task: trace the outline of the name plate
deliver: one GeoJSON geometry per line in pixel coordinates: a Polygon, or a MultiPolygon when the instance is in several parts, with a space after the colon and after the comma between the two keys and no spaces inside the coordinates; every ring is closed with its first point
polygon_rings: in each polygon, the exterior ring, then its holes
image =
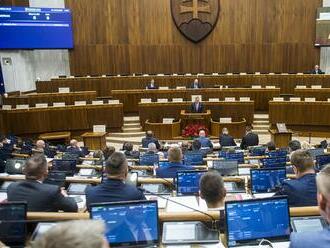
{"type": "Polygon", "coordinates": [[[220,74],[218,73],[212,73],[213,76],[218,76],[220,74]]]}
{"type": "Polygon", "coordinates": [[[202,76],[206,74],[203,73],[198,73],[197,76],[202,76]]]}
{"type": "Polygon", "coordinates": [[[247,75],[247,73],[245,72],[241,72],[240,75],[247,75]]]}
{"type": "Polygon", "coordinates": [[[252,85],[251,88],[254,89],[261,89],[263,87],[260,85],[252,85]]]}
{"type": "Polygon", "coordinates": [[[160,103],[167,103],[168,101],[168,99],[157,99],[157,102],[160,103]]]}
{"type": "Polygon", "coordinates": [[[186,86],[177,86],[176,89],[178,90],[182,90],[186,89],[186,86]]]}
{"type": "Polygon", "coordinates": [[[301,73],[297,73],[297,75],[303,75],[303,73],[299,72],[301,73]]]}
{"type": "Polygon", "coordinates": [[[53,105],[53,107],[65,107],[66,106],[65,102],[54,102],[53,105]]]}
{"type": "Polygon", "coordinates": [[[262,73],[258,72],[255,72],[255,75],[260,75],[262,73]]]}
{"type": "Polygon", "coordinates": [[[218,98],[209,98],[209,102],[220,102],[220,99],[218,98]]]}
{"type": "Polygon", "coordinates": [[[220,123],[232,123],[232,118],[220,118],[220,123]]]}
{"type": "Polygon", "coordinates": [[[75,78],[75,76],[70,76],[67,78],[75,78]]]}
{"type": "Polygon", "coordinates": [[[102,133],[106,132],[106,125],[93,125],[93,132],[96,133],[102,133]]]}
{"type": "Polygon", "coordinates": [[[108,77],[106,75],[102,75],[102,78],[108,77]]]}
{"type": "Polygon", "coordinates": [[[141,101],[141,103],[151,103],[152,101],[152,99],[148,98],[142,98],[141,101]]]}
{"type": "Polygon", "coordinates": [[[157,74],[157,76],[166,76],[163,74],[157,74]]]}
{"type": "Polygon", "coordinates": [[[12,106],[10,105],[3,105],[2,108],[2,110],[11,110],[12,108],[12,106]]]}
{"type": "Polygon", "coordinates": [[[167,86],[162,86],[164,87],[159,87],[159,90],[168,90],[170,88],[167,86]]]}
{"type": "Polygon", "coordinates": [[[92,105],[102,105],[105,103],[101,100],[97,101],[92,101],[92,105]]]}
{"type": "Polygon", "coordinates": [[[179,75],[175,73],[171,74],[174,76],[178,76],[179,75]]]}
{"type": "Polygon", "coordinates": [[[143,77],[148,77],[150,75],[148,74],[143,74],[143,77]]]}
{"type": "Polygon", "coordinates": [[[48,104],[46,103],[39,103],[34,106],[37,108],[48,108],[48,104]]]}
{"type": "Polygon", "coordinates": [[[70,93],[70,88],[68,87],[60,87],[62,88],[58,88],[58,92],[61,93],[70,93]]]}
{"type": "Polygon", "coordinates": [[[172,124],[174,120],[174,118],[163,118],[163,124],[172,124]]]}
{"type": "Polygon", "coordinates": [[[187,73],[184,75],[188,76],[192,76],[192,74],[191,73],[187,73]]]}
{"type": "Polygon", "coordinates": [[[300,102],[301,100],[301,98],[299,97],[291,97],[290,100],[290,102],[300,102]]]}
{"type": "Polygon", "coordinates": [[[305,98],[305,102],[315,102],[316,100],[316,98],[305,98]]]}
{"type": "Polygon", "coordinates": [[[16,109],[29,109],[29,105],[24,104],[22,105],[16,105],[16,109]]]}
{"type": "Polygon", "coordinates": [[[174,98],[173,97],[172,102],[183,102],[183,98],[174,98]]]}
{"type": "Polygon", "coordinates": [[[275,97],[274,96],[273,101],[278,102],[283,102],[284,100],[284,98],[282,97],[275,97]]]}
{"type": "Polygon", "coordinates": [[[120,101],[118,100],[110,100],[109,99],[108,104],[114,104],[112,105],[119,104],[120,104],[120,101]]]}
{"type": "Polygon", "coordinates": [[[225,75],[233,75],[233,73],[228,73],[225,75]]]}
{"type": "Polygon", "coordinates": [[[269,75],[275,75],[275,73],[274,72],[270,72],[269,75]]]}
{"type": "Polygon", "coordinates": [[[322,85],[312,85],[311,88],[314,89],[322,89],[322,85]]]}
{"type": "Polygon", "coordinates": [[[251,101],[250,97],[240,97],[240,101],[243,102],[247,102],[251,101]]]}
{"type": "Polygon", "coordinates": [[[267,86],[264,88],[269,89],[276,89],[276,86],[267,86]]]}
{"type": "Polygon", "coordinates": [[[297,84],[296,89],[306,89],[308,87],[305,85],[298,85],[297,84]]]}
{"type": "Polygon", "coordinates": [[[236,101],[235,97],[226,97],[225,100],[225,102],[235,102],[236,101]]]}
{"type": "Polygon", "coordinates": [[[83,106],[87,105],[86,101],[75,101],[74,104],[76,106],[83,106]]]}

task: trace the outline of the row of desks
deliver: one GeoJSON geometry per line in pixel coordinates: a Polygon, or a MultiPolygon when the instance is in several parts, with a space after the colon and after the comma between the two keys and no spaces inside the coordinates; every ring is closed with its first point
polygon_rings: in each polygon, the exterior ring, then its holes
{"type": "MultiPolygon", "coordinates": [[[[190,76],[178,75],[171,75],[169,76],[141,76],[101,77],[84,77],[56,79],[49,81],[42,81],[36,82],[37,92],[39,93],[52,92],[57,92],[59,87],[69,87],[73,91],[96,91],[98,96],[109,96],[112,90],[145,89],[151,79],[155,79],[156,84],[159,86],[167,86],[171,88],[176,88],[176,86],[183,86],[190,87],[192,83],[197,76],[195,75],[190,76]]],[[[254,74],[249,74],[247,75],[203,75],[198,77],[204,88],[212,88],[218,85],[225,85],[236,88],[241,87],[249,88],[253,85],[261,85],[264,87],[267,85],[273,85],[281,89],[281,94],[293,94],[295,86],[301,84],[309,86],[319,84],[325,87],[330,87],[330,75],[310,75],[288,74],[264,74],[260,75],[254,74]]]]}
{"type": "Polygon", "coordinates": [[[67,131],[67,130],[74,131],[81,131],[92,130],[94,125],[106,125],[107,129],[120,130],[123,125],[123,119],[124,115],[123,110],[123,104],[104,104],[102,105],[70,106],[62,107],[36,108],[31,108],[23,110],[16,109],[14,110],[0,110],[0,127],[1,133],[13,133],[16,135],[32,134],[41,133],[67,131]]]}

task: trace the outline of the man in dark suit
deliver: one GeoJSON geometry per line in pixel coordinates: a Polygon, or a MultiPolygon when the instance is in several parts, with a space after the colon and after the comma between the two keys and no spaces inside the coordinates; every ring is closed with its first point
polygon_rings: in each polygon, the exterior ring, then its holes
{"type": "Polygon", "coordinates": [[[193,83],[191,84],[191,88],[194,89],[198,89],[202,88],[202,86],[199,82],[198,79],[195,79],[193,83]]]}
{"type": "Polygon", "coordinates": [[[280,190],[275,195],[287,195],[291,207],[316,206],[317,204],[317,195],[316,178],[316,174],[314,168],[314,163],[313,159],[308,151],[304,150],[297,150],[292,154],[291,159],[292,166],[297,179],[293,180],[288,180],[284,181],[280,190]]]}
{"type": "Polygon", "coordinates": [[[80,157],[85,157],[85,156],[82,150],[78,145],[78,141],[74,139],[73,138],[70,142],[70,146],[68,148],[67,146],[66,152],[69,153],[77,155],[80,157]]]}
{"type": "Polygon", "coordinates": [[[150,143],[154,143],[155,144],[157,149],[159,150],[161,147],[161,146],[157,138],[155,138],[152,131],[147,131],[146,133],[146,137],[142,139],[142,147],[144,148],[148,148],[148,146],[150,143]]]}
{"type": "Polygon", "coordinates": [[[314,74],[326,74],[320,69],[319,65],[315,65],[314,71],[313,69],[311,73],[314,74]]]}
{"type": "Polygon", "coordinates": [[[42,184],[48,174],[48,165],[46,159],[43,155],[35,155],[29,159],[26,163],[24,170],[24,174],[26,175],[26,180],[20,182],[12,183],[8,188],[8,201],[26,201],[28,205],[28,211],[41,212],[55,212],[59,211],[72,212],[77,212],[78,208],[76,203],[74,199],[68,197],[65,191],[54,185],[42,184]]]}
{"type": "Polygon", "coordinates": [[[204,105],[200,102],[200,98],[198,97],[196,97],[194,102],[191,105],[191,112],[194,113],[203,113],[204,111],[204,105]]]}
{"type": "Polygon", "coordinates": [[[153,78],[147,86],[146,89],[150,89],[148,90],[153,89],[158,89],[158,87],[159,86],[155,85],[155,82],[153,78]]]}
{"type": "Polygon", "coordinates": [[[252,128],[251,126],[247,126],[246,129],[246,134],[242,139],[241,146],[240,144],[241,149],[247,150],[246,149],[250,146],[258,146],[259,144],[259,139],[258,135],[252,132],[252,128]]]}
{"type": "Polygon", "coordinates": [[[232,146],[236,146],[236,144],[232,136],[229,135],[229,132],[227,128],[223,128],[222,131],[222,133],[219,138],[219,142],[221,146],[221,147],[232,146]]]}
{"type": "MultiPolygon", "coordinates": [[[[294,232],[291,235],[291,239],[290,248],[308,248],[312,247],[319,248],[330,247],[330,229],[329,227],[319,231],[315,231],[298,233],[294,232]]],[[[329,165],[323,169],[317,176],[316,181],[317,179],[317,186],[318,194],[317,192],[318,204],[321,215],[329,224],[330,222],[330,167],[329,165]]]]}
{"type": "Polygon", "coordinates": [[[124,154],[120,152],[115,152],[106,162],[106,168],[107,178],[100,185],[93,187],[88,187],[86,190],[86,197],[87,207],[89,208],[90,204],[96,203],[125,201],[142,200],[146,199],[142,191],[131,185],[125,183],[128,173],[128,165],[127,160],[124,154]]]}

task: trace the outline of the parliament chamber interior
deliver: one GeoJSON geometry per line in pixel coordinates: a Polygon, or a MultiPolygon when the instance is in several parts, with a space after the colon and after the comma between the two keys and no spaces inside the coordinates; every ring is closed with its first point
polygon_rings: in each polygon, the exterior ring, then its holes
{"type": "Polygon", "coordinates": [[[216,248],[231,247],[330,248],[330,113],[330,0],[45,0],[0,0],[0,247],[64,248],[149,247],[191,247],[216,248]]]}

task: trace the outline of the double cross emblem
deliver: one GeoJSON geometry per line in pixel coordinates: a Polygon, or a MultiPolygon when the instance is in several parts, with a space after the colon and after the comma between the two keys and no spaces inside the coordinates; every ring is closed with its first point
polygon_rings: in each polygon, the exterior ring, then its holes
{"type": "Polygon", "coordinates": [[[194,19],[198,19],[199,15],[199,13],[206,13],[210,14],[211,12],[210,6],[208,0],[182,0],[182,4],[188,3],[188,2],[193,4],[191,6],[183,5],[180,6],[180,14],[192,13],[194,19]]]}

